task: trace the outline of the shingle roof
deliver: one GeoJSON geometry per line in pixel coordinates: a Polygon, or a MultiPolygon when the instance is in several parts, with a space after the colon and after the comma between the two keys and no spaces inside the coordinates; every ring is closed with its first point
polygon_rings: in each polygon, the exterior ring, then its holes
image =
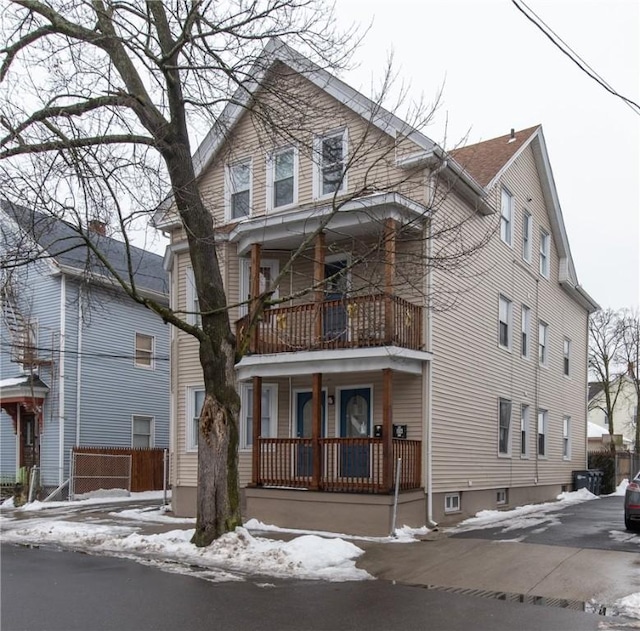
{"type": "MultiPolygon", "coordinates": [[[[87,246],[84,239],[70,223],[58,218],[41,213],[0,199],[0,206],[7,215],[59,264],[75,269],[80,272],[89,271],[94,274],[110,277],[110,273],[104,265],[87,246]]],[[[141,289],[164,294],[168,294],[167,275],[163,267],[163,260],[161,256],[134,246],[127,246],[124,242],[86,230],[85,235],[105,257],[117,274],[128,280],[128,252],[135,281],[141,289]]]]}
{"type": "Polygon", "coordinates": [[[458,163],[482,186],[486,187],[496,175],[540,126],[538,125],[526,129],[514,132],[513,136],[509,134],[478,143],[461,147],[450,152],[458,163]]]}
{"type": "Polygon", "coordinates": [[[604,384],[601,382],[588,382],[588,400],[592,399],[600,392],[604,390],[604,384]]]}

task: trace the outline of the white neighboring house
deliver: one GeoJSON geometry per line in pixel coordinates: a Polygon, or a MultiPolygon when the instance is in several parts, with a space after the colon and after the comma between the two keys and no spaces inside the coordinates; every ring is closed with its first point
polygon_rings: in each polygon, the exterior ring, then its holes
{"type": "MultiPolygon", "coordinates": [[[[612,397],[616,396],[613,415],[614,435],[622,436],[621,442],[625,449],[633,449],[635,434],[635,429],[638,417],[638,403],[632,375],[627,372],[612,382],[612,397]]],[[[603,429],[605,434],[609,432],[608,418],[606,410],[604,385],[600,382],[589,382],[588,418],[589,424],[589,436],[591,440],[591,426],[594,425],[603,429]]]]}

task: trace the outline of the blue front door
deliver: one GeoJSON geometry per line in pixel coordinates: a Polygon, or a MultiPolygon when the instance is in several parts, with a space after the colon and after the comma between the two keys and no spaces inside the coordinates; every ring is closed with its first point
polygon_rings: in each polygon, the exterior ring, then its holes
{"type": "MultiPolygon", "coordinates": [[[[312,404],[312,392],[306,391],[296,393],[296,436],[299,438],[312,438],[312,421],[313,417],[312,404]]],[[[296,476],[308,476],[312,475],[312,446],[301,444],[297,446],[296,463],[296,476]]],[[[324,390],[322,393],[322,415],[321,435],[325,436],[325,408],[326,398],[324,390]]]]}
{"type": "MultiPolygon", "coordinates": [[[[369,438],[371,430],[371,388],[354,388],[340,391],[340,436],[346,438],[360,438],[365,439],[369,438]]],[[[368,478],[370,474],[369,453],[369,443],[363,440],[362,444],[343,445],[340,454],[340,475],[344,477],[363,477],[368,478]]]]}

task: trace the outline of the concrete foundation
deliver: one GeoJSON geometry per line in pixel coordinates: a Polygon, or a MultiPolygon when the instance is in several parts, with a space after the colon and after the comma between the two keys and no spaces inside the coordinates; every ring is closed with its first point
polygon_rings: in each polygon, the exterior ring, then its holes
{"type": "MultiPolygon", "coordinates": [[[[262,488],[245,488],[246,506],[245,518],[257,518],[263,523],[292,528],[328,531],[353,535],[376,536],[387,536],[391,532],[394,500],[394,495],[374,495],[335,493],[262,488]]],[[[418,527],[424,525],[426,505],[424,490],[418,490],[400,494],[397,508],[396,527],[407,526],[418,527]]]]}

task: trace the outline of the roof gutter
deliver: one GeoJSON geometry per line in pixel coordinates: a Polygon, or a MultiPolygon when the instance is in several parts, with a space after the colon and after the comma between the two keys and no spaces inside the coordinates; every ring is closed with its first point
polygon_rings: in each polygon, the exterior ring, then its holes
{"type": "Polygon", "coordinates": [[[405,169],[426,167],[431,168],[438,165],[449,181],[462,185],[459,192],[476,203],[478,212],[484,215],[494,214],[495,209],[486,202],[486,191],[464,168],[440,147],[436,146],[432,150],[415,153],[408,156],[396,159],[396,166],[405,169]]]}

